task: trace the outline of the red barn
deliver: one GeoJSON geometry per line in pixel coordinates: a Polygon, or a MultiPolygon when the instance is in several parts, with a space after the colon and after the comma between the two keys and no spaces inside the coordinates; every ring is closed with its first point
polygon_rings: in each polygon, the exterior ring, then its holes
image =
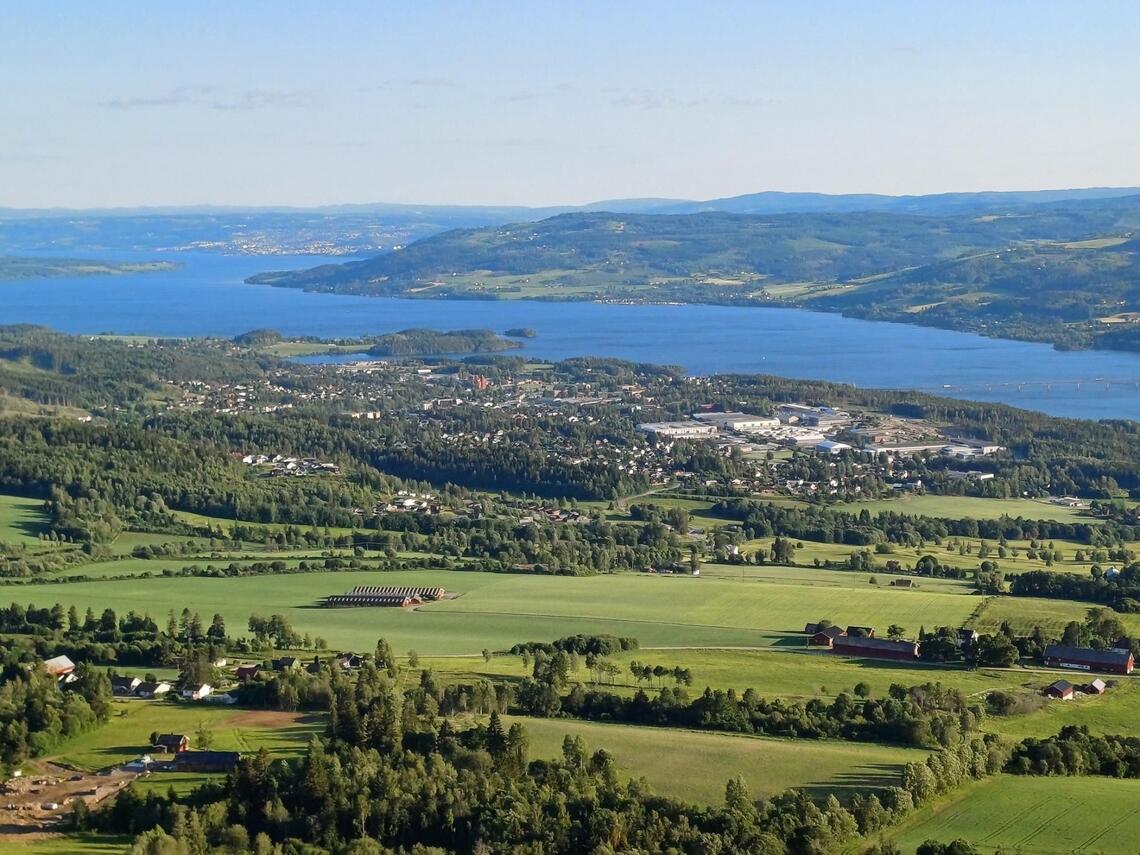
{"type": "Polygon", "coordinates": [[[1068,700],[1073,699],[1075,688],[1072,684],[1065,680],[1058,680],[1046,688],[1045,693],[1048,697],[1063,700],[1068,700]]]}
{"type": "Polygon", "coordinates": [[[811,645],[831,647],[836,639],[844,636],[844,632],[840,628],[832,626],[818,631],[813,634],[809,640],[811,645]]]}
{"type": "Polygon", "coordinates": [[[1042,656],[1045,666],[1056,667],[1077,670],[1120,674],[1125,675],[1130,674],[1134,668],[1134,658],[1131,652],[1119,650],[1094,650],[1053,644],[1047,646],[1042,656]]]}
{"type": "Polygon", "coordinates": [[[917,642],[859,637],[844,635],[834,639],[832,646],[833,652],[844,655],[905,661],[915,661],[919,655],[919,646],[917,642]]]}

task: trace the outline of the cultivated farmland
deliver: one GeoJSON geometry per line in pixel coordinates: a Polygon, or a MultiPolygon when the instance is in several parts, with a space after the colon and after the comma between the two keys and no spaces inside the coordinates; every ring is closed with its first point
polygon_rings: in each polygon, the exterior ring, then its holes
{"type": "Polygon", "coordinates": [[[915,820],[905,825],[896,839],[904,851],[911,852],[927,838],[945,841],[961,838],[988,852],[1002,846],[1028,853],[1133,852],[1140,837],[1140,815],[1135,808],[1140,796],[1140,781],[1093,777],[1071,778],[1043,777],[1021,777],[1002,775],[960,791],[952,798],[918,814],[915,820]]]}
{"type": "Polygon", "coordinates": [[[546,640],[577,633],[606,633],[637,637],[645,647],[760,647],[802,644],[802,625],[826,616],[836,621],[881,626],[896,623],[912,628],[963,624],[981,601],[961,588],[903,591],[857,583],[861,580],[834,573],[837,586],[795,584],[795,571],[788,571],[788,582],[621,575],[580,578],[486,574],[457,571],[402,571],[385,573],[330,572],[258,577],[140,579],[37,585],[32,596],[34,602],[97,609],[134,610],[161,618],[175,604],[191,604],[205,616],[221,613],[229,626],[243,627],[251,613],[287,615],[299,632],[325,637],[333,647],[370,649],[378,636],[386,636],[399,651],[414,648],[425,654],[455,654],[507,648],[521,640],[546,640]],[[316,607],[318,598],[360,585],[440,585],[461,596],[413,610],[364,608],[327,610],[316,607]]]}

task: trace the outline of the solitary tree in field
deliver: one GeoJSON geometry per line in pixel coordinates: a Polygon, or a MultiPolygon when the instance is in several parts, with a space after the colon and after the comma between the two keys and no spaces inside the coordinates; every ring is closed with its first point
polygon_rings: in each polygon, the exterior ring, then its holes
{"type": "Polygon", "coordinates": [[[209,750],[213,744],[213,732],[204,719],[200,719],[195,732],[195,739],[197,747],[201,750],[209,750]]]}

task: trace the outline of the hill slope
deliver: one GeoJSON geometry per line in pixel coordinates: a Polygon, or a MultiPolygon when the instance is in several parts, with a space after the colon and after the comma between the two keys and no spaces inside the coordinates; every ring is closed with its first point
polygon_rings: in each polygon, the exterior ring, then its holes
{"type": "Polygon", "coordinates": [[[1011,337],[1050,341],[1065,347],[1140,348],[1140,303],[1140,267],[1134,230],[1140,225],[1140,196],[1034,205],[1001,214],[932,217],[889,213],[806,213],[757,216],[714,212],[680,215],[589,213],[564,214],[534,223],[450,231],[371,259],[295,272],[262,274],[251,281],[288,287],[379,296],[713,303],[743,305],[783,304],[1011,337]]]}

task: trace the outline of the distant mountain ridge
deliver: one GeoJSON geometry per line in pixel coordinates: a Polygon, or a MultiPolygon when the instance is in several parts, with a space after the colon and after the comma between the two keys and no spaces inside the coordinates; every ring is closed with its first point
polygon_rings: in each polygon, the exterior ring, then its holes
{"type": "Polygon", "coordinates": [[[609,211],[616,213],[677,214],[711,212],[766,214],[785,213],[877,211],[903,213],[946,213],[1083,200],[1100,200],[1140,194],[1140,187],[1101,187],[1045,190],[955,192],[923,195],[833,194],[810,192],[765,191],[707,200],[656,198],[634,198],[602,200],[578,205],[443,205],[400,203],[349,203],[315,206],[196,205],[184,206],[150,206],[88,209],[58,208],[39,209],[0,207],[0,219],[85,216],[114,217],[249,214],[369,214],[406,217],[418,215],[453,219],[511,222],[545,218],[563,213],[609,211]]]}

